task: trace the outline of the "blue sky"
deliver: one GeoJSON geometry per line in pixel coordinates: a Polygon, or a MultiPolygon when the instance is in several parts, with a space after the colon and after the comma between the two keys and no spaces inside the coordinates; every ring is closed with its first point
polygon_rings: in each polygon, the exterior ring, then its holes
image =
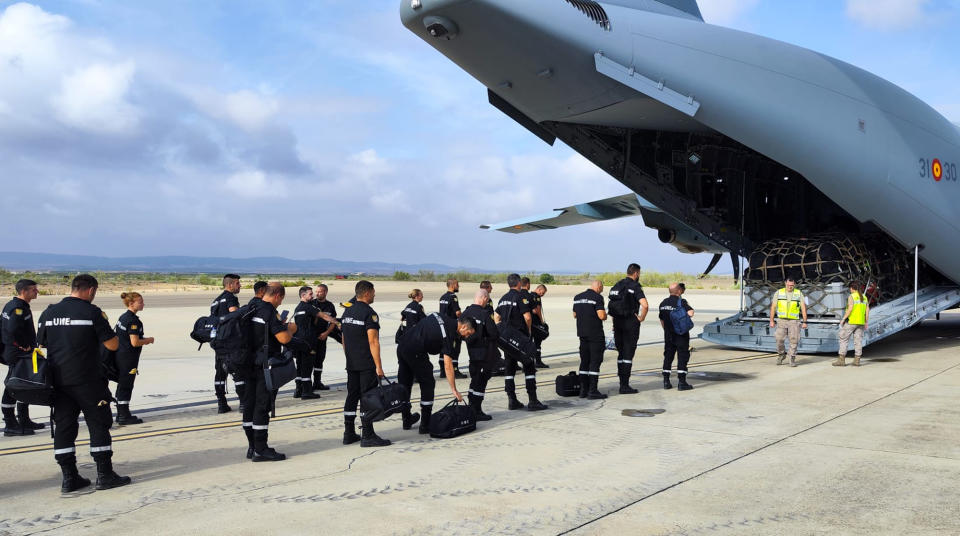
{"type": "MultiPolygon", "coordinates": [[[[650,269],[696,271],[707,265],[707,256],[687,256],[663,245],[636,219],[520,236],[479,231],[478,224],[507,220],[578,202],[626,193],[623,187],[563,146],[548,147],[488,105],[483,87],[399,25],[396,0],[144,1],[78,0],[20,3],[0,0],[0,185],[5,193],[0,203],[10,241],[2,249],[111,256],[184,254],[193,255],[319,257],[411,263],[428,262],[503,269],[613,271],[636,259],[650,269]]],[[[955,121],[960,121],[960,63],[955,54],[960,23],[960,2],[953,0],[827,0],[796,2],[768,0],[700,0],[707,21],[798,44],[858,65],[906,88],[955,121]]]]}

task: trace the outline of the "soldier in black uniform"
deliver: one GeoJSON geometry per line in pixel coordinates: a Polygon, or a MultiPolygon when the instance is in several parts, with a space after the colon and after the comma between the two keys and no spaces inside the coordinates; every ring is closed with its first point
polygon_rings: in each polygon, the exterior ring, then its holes
{"type": "Polygon", "coordinates": [[[401,313],[401,323],[405,329],[410,329],[426,317],[423,307],[421,303],[424,297],[421,289],[415,289],[407,296],[412,300],[404,309],[401,313]]]}
{"type": "Polygon", "coordinates": [[[85,274],[74,277],[71,286],[71,296],[47,308],[39,319],[38,343],[47,349],[54,390],[54,454],[63,474],[61,492],[68,493],[88,486],[91,481],[80,476],[77,469],[75,441],[79,430],[78,417],[82,411],[90,436],[90,452],[97,465],[97,490],[104,490],[129,484],[132,480],[113,471],[110,428],[113,422],[109,402],[112,398],[100,366],[101,345],[112,352],[119,348],[118,338],[111,327],[105,313],[92,304],[99,286],[95,277],[85,274]]]}
{"type": "MultiPolygon", "coordinates": [[[[337,326],[332,322],[319,318],[317,324],[318,340],[317,353],[314,365],[313,376],[313,386],[314,391],[321,390],[329,390],[329,387],[323,384],[321,380],[323,367],[327,349],[327,342],[331,337],[335,331],[337,326]]],[[[333,303],[327,300],[328,286],[324,284],[319,284],[316,289],[313,305],[323,312],[333,318],[337,317],[336,307],[333,303]]]]}
{"type": "Polygon", "coordinates": [[[300,301],[295,309],[293,319],[297,327],[297,339],[303,341],[305,348],[296,351],[297,374],[294,398],[309,399],[321,398],[313,392],[312,379],[319,340],[319,336],[317,332],[317,323],[321,312],[314,304],[314,298],[313,289],[308,286],[304,286],[299,289],[300,301]]]}
{"type": "Polygon", "coordinates": [[[641,285],[638,283],[641,267],[637,264],[633,263],[628,266],[627,276],[612,287],[609,294],[609,311],[613,319],[615,345],[618,353],[618,374],[620,381],[619,393],[624,394],[633,394],[638,392],[630,386],[629,381],[632,370],[633,359],[636,351],[641,323],[645,320],[649,307],[641,285]]]}
{"type": "Polygon", "coordinates": [[[245,396],[243,423],[248,442],[247,458],[254,462],[281,461],[286,459],[285,455],[268,446],[268,434],[270,411],[274,395],[266,387],[263,368],[269,358],[279,356],[283,345],[291,342],[293,335],[297,333],[297,325],[293,322],[285,323],[281,318],[276,308],[282,304],[285,294],[285,290],[281,282],[273,282],[267,286],[263,297],[252,314],[250,324],[247,346],[249,354],[243,365],[247,370],[241,375],[249,380],[249,384],[245,396]]]}
{"type": "MultiPolygon", "coordinates": [[[[457,320],[461,314],[461,310],[457,295],[459,291],[459,282],[455,279],[447,279],[447,292],[440,297],[438,311],[441,316],[448,319],[457,320]]],[[[459,356],[461,348],[461,341],[458,339],[455,344],[454,351],[452,355],[454,372],[457,379],[467,378],[459,369],[459,356]]],[[[440,378],[444,378],[446,373],[446,369],[442,358],[439,362],[440,374],[440,378]]]]}
{"type": "Polygon", "coordinates": [[[403,334],[397,347],[399,365],[397,381],[411,392],[414,379],[420,385],[422,419],[408,410],[403,414],[403,429],[409,429],[420,418],[419,434],[428,434],[434,399],[435,380],[432,375],[432,366],[429,360],[431,354],[440,355],[448,374],[446,376],[450,385],[451,391],[458,400],[463,401],[462,396],[457,390],[454,376],[452,356],[456,341],[473,334],[474,329],[472,324],[467,318],[452,319],[436,313],[430,315],[403,334]]]}
{"type": "Polygon", "coordinates": [[[603,322],[608,318],[604,309],[603,284],[600,280],[595,280],[588,290],[575,296],[573,303],[573,314],[576,320],[577,334],[580,340],[580,366],[579,370],[580,386],[580,398],[605,399],[608,395],[598,392],[599,373],[606,344],[603,328],[603,322]]]}
{"type": "Polygon", "coordinates": [[[372,421],[364,419],[362,406],[361,410],[361,421],[362,437],[356,434],[355,425],[358,404],[363,393],[375,387],[384,375],[381,363],[379,336],[379,317],[370,305],[375,301],[375,286],[369,281],[361,280],[355,286],[356,297],[344,311],[341,321],[341,329],[348,376],[347,391],[344,408],[345,429],[343,443],[350,444],[360,441],[362,447],[389,446],[391,442],[376,435],[372,421]]]}
{"type": "Polygon", "coordinates": [[[499,335],[490,301],[488,291],[481,289],[476,292],[474,303],[464,310],[461,319],[468,319],[474,323],[474,333],[465,339],[470,362],[470,376],[471,380],[468,395],[469,403],[479,421],[488,421],[493,418],[482,411],[482,404],[484,400],[486,387],[491,375],[491,368],[495,363],[497,354],[496,347],[499,335]]]}
{"type": "Polygon", "coordinates": [[[117,414],[116,421],[118,425],[142,424],[143,420],[130,413],[130,403],[135,380],[138,374],[139,361],[143,346],[155,343],[154,337],[145,337],[143,324],[136,313],[144,309],[144,299],[138,292],[121,293],[121,300],[127,308],[126,312],[121,315],[115,327],[115,331],[119,342],[119,348],[116,355],[117,369],[119,374],[115,396],[117,401],[117,414]]]}
{"type": "MultiPolygon", "coordinates": [[[[223,291],[211,304],[211,316],[221,317],[238,309],[240,305],[237,296],[240,290],[240,276],[235,274],[228,274],[223,277],[223,291]]],[[[226,400],[226,381],[227,377],[226,356],[215,352],[215,378],[214,384],[216,397],[218,401],[218,413],[225,413],[232,410],[226,400]]],[[[234,378],[235,387],[240,400],[244,400],[245,380],[234,378]]]]}
{"type": "MultiPolygon", "coordinates": [[[[36,345],[36,332],[30,306],[30,302],[38,296],[37,282],[23,278],[14,284],[17,296],[5,305],[0,316],[0,329],[2,336],[2,361],[12,368],[17,360],[32,357],[32,351],[36,345]]],[[[0,405],[5,423],[4,436],[34,435],[36,429],[43,429],[46,425],[33,422],[30,418],[27,404],[17,401],[4,389],[0,405]]]]}
{"type": "Polygon", "coordinates": [[[256,281],[253,286],[253,290],[254,296],[248,301],[248,305],[256,307],[263,301],[263,297],[266,291],[268,284],[266,281],[256,281]]]}
{"type": "Polygon", "coordinates": [[[682,307],[692,319],[694,315],[694,310],[682,296],[685,286],[681,283],[670,284],[669,290],[670,296],[661,302],[659,309],[659,319],[664,331],[664,357],[662,371],[664,389],[671,389],[670,375],[675,354],[677,359],[678,391],[692,390],[694,388],[686,381],[687,373],[687,367],[690,356],[690,332],[680,335],[674,331],[670,315],[678,306],[682,307]]]}
{"type": "MultiPolygon", "coordinates": [[[[536,394],[536,367],[533,357],[514,354],[504,349],[506,364],[506,369],[504,378],[505,390],[509,400],[509,409],[514,410],[523,409],[524,405],[516,397],[515,377],[518,367],[522,367],[525,377],[527,394],[529,399],[527,407],[528,411],[541,411],[549,408],[539,401],[536,394]]],[[[511,290],[500,298],[496,311],[500,321],[507,324],[520,332],[520,336],[529,338],[532,319],[529,299],[521,298],[520,285],[521,277],[517,274],[510,274],[506,280],[511,290]]],[[[502,332],[504,328],[498,325],[498,330],[502,332]]]]}
{"type": "Polygon", "coordinates": [[[547,287],[541,283],[531,293],[532,304],[534,305],[532,312],[532,325],[534,338],[537,348],[536,364],[537,368],[549,368],[549,365],[543,362],[542,357],[543,329],[549,329],[545,321],[545,317],[543,312],[542,299],[547,292],[547,287]]]}

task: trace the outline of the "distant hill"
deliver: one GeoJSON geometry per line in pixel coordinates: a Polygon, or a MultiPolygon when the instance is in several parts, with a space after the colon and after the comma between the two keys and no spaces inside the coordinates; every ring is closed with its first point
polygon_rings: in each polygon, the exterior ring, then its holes
{"type": "Polygon", "coordinates": [[[390,275],[399,270],[414,273],[422,270],[440,273],[449,273],[461,270],[477,273],[494,273],[506,271],[463,267],[457,267],[440,264],[407,264],[380,262],[346,261],[331,259],[297,260],[278,257],[265,257],[247,258],[168,256],[144,257],[105,257],[36,253],[0,252],[0,268],[13,271],[110,271],[176,273],[218,273],[229,272],[279,274],[346,274],[359,272],[376,275],[390,275]]]}

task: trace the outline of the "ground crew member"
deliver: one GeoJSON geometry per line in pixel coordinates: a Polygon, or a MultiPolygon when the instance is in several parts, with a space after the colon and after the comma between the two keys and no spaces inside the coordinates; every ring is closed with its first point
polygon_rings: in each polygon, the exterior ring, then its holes
{"type": "Polygon", "coordinates": [[[690,355],[690,332],[681,335],[674,331],[670,314],[680,305],[691,319],[694,315],[694,310],[682,296],[685,290],[681,283],[674,283],[669,286],[670,296],[662,301],[659,307],[659,319],[664,332],[664,357],[662,371],[664,389],[672,389],[670,376],[675,354],[677,359],[678,391],[692,390],[693,388],[686,380],[690,355]]]}
{"type": "MultiPolygon", "coordinates": [[[[235,274],[226,274],[222,281],[224,291],[211,303],[211,316],[221,317],[239,309],[239,301],[236,295],[240,292],[240,276],[235,274]]],[[[222,414],[232,410],[226,400],[226,380],[228,374],[226,364],[227,356],[215,351],[215,372],[214,385],[216,397],[218,401],[218,413],[222,414]]],[[[245,385],[243,379],[234,378],[235,387],[240,400],[244,399],[243,392],[245,385]]]]}
{"type": "Polygon", "coordinates": [[[135,292],[121,293],[121,300],[128,310],[119,317],[115,330],[119,343],[119,348],[116,355],[118,378],[115,396],[117,403],[117,414],[116,421],[118,425],[140,424],[144,421],[130,413],[130,403],[135,380],[138,374],[139,361],[143,346],[155,343],[154,337],[145,337],[143,323],[136,314],[144,309],[144,301],[142,295],[135,292]]]}
{"type": "MultiPolygon", "coordinates": [[[[317,350],[313,373],[313,391],[331,389],[321,382],[323,367],[327,350],[327,342],[337,327],[335,322],[329,322],[322,317],[317,320],[318,341],[317,350]]],[[[337,314],[335,305],[326,299],[328,292],[328,285],[321,284],[316,287],[315,298],[313,305],[332,318],[337,318],[337,314]]]]}
{"type": "MultiPolygon", "coordinates": [[[[536,392],[536,366],[532,356],[525,356],[504,350],[506,363],[506,368],[504,377],[505,389],[509,401],[508,408],[512,410],[524,409],[524,405],[516,398],[515,377],[518,368],[522,367],[525,377],[528,400],[527,410],[532,411],[541,411],[549,408],[538,400],[536,392]]],[[[519,332],[519,336],[529,337],[532,320],[532,316],[529,299],[521,297],[520,285],[521,277],[517,274],[510,274],[506,281],[511,290],[500,298],[496,311],[500,320],[519,332]]],[[[504,328],[497,327],[502,332],[504,328]]]]}
{"type": "Polygon", "coordinates": [[[270,413],[274,394],[267,389],[264,374],[264,366],[270,358],[280,356],[283,345],[290,343],[297,330],[297,325],[292,322],[286,323],[281,319],[277,309],[282,303],[285,296],[285,289],[282,283],[272,282],[267,286],[263,297],[256,310],[252,313],[247,347],[250,354],[245,364],[247,369],[242,375],[250,382],[245,394],[243,425],[248,441],[247,458],[254,462],[281,461],[286,459],[285,455],[268,446],[268,434],[270,413]]]}
{"type": "Polygon", "coordinates": [[[576,320],[577,332],[580,342],[580,365],[579,369],[580,389],[580,398],[599,399],[604,399],[608,396],[598,391],[599,372],[606,344],[603,327],[603,323],[607,318],[602,294],[603,290],[603,283],[598,280],[594,280],[589,289],[575,296],[573,302],[573,315],[576,320]]]}
{"type": "Polygon", "coordinates": [[[344,410],[345,430],[342,443],[351,444],[360,441],[362,447],[372,447],[389,446],[391,442],[376,435],[372,421],[364,418],[364,409],[361,405],[361,436],[357,436],[354,425],[357,414],[357,407],[363,393],[377,386],[384,374],[381,363],[379,335],[379,317],[370,305],[375,301],[375,287],[370,281],[362,280],[355,285],[356,297],[344,311],[341,322],[341,327],[348,379],[344,410]]]}
{"type": "Polygon", "coordinates": [[[796,359],[800,336],[800,328],[807,328],[807,310],[804,296],[800,290],[796,289],[796,284],[794,278],[786,278],[785,287],[778,290],[770,308],[770,328],[776,327],[775,335],[778,353],[777,365],[782,365],[789,354],[791,368],[797,366],[796,359]],[[789,351],[785,347],[785,341],[789,337],[789,351]],[[803,322],[801,327],[800,319],[802,315],[803,322]],[[773,320],[776,314],[777,322],[773,320]]]}
{"type": "Polygon", "coordinates": [[[608,309],[613,319],[613,324],[615,345],[618,353],[618,374],[620,381],[619,393],[624,394],[633,394],[639,392],[628,384],[632,371],[632,366],[637,346],[641,324],[645,319],[649,310],[649,305],[639,281],[641,267],[635,263],[631,263],[627,269],[627,276],[612,287],[609,294],[609,304],[608,309]]]}
{"type": "Polygon", "coordinates": [[[468,397],[469,403],[478,421],[488,421],[493,418],[482,411],[482,404],[484,400],[487,383],[491,377],[492,367],[496,364],[497,352],[496,346],[499,335],[493,311],[489,306],[490,301],[488,291],[481,289],[475,293],[474,303],[464,310],[460,318],[472,321],[474,326],[474,334],[466,337],[465,341],[470,361],[470,383],[468,397]]]}
{"type": "MultiPolygon", "coordinates": [[[[461,314],[461,308],[456,294],[459,292],[459,282],[452,278],[447,280],[447,292],[440,297],[438,311],[440,315],[448,319],[457,320],[461,314]]],[[[455,377],[460,379],[468,377],[459,370],[459,357],[461,346],[461,342],[458,338],[455,343],[454,351],[452,355],[453,360],[455,377]]],[[[442,356],[439,362],[440,374],[440,378],[444,378],[446,373],[444,362],[443,363],[442,356]]]]}
{"type": "MultiPolygon", "coordinates": [[[[532,307],[531,311],[532,315],[532,335],[536,345],[537,352],[535,360],[537,369],[548,368],[550,367],[542,361],[542,344],[544,340],[542,332],[539,328],[545,327],[546,324],[542,308],[542,297],[546,294],[547,290],[546,286],[541,284],[533,291],[528,294],[532,307]]],[[[524,276],[521,280],[521,287],[529,291],[530,285],[530,279],[524,276]]]]}
{"type": "Polygon", "coordinates": [[[852,334],[854,342],[854,366],[860,366],[860,360],[862,356],[863,342],[863,337],[869,321],[869,300],[861,291],[861,286],[859,282],[850,282],[850,294],[845,314],[841,322],[838,336],[839,348],[839,355],[833,366],[845,366],[845,361],[848,345],[852,334]]]}
{"type": "Polygon", "coordinates": [[[119,348],[118,338],[111,327],[105,313],[92,304],[98,290],[98,282],[93,276],[83,274],[75,277],[71,284],[71,295],[46,309],[39,319],[38,343],[47,349],[47,359],[51,367],[54,390],[54,456],[61,468],[63,476],[61,491],[67,493],[89,486],[91,481],[79,475],[77,468],[75,442],[79,429],[78,417],[82,411],[89,432],[90,452],[96,463],[97,473],[96,489],[103,490],[130,484],[131,478],[117,475],[113,470],[110,428],[112,424],[112,416],[109,403],[111,399],[107,379],[103,377],[101,367],[101,345],[112,352],[119,348]]]}
{"type": "MultiPolygon", "coordinates": [[[[0,316],[0,331],[2,331],[2,361],[9,366],[7,379],[14,365],[19,359],[30,358],[36,345],[36,332],[30,306],[30,302],[38,296],[37,282],[22,278],[14,284],[17,296],[5,305],[0,316]]],[[[34,422],[30,419],[28,405],[18,401],[4,389],[0,406],[5,424],[4,436],[34,435],[36,429],[43,429],[46,425],[34,422]]]]}
{"type": "Polygon", "coordinates": [[[296,351],[297,377],[295,381],[296,385],[293,397],[304,399],[316,399],[321,397],[313,393],[312,382],[312,376],[315,367],[316,349],[319,343],[319,336],[317,332],[317,322],[321,311],[313,304],[314,298],[313,289],[308,286],[302,286],[299,290],[300,301],[294,311],[293,321],[297,326],[297,338],[305,343],[306,348],[296,351]]]}
{"type": "Polygon", "coordinates": [[[428,434],[429,430],[434,398],[435,381],[432,375],[432,366],[429,359],[430,354],[440,354],[447,372],[446,376],[453,394],[461,403],[464,399],[456,387],[454,375],[452,356],[456,340],[470,336],[474,333],[473,323],[467,318],[452,319],[436,313],[429,316],[404,333],[397,347],[397,353],[399,365],[397,381],[411,392],[414,379],[420,385],[421,415],[414,414],[408,409],[403,412],[403,429],[408,430],[420,419],[419,434],[428,434]]]}

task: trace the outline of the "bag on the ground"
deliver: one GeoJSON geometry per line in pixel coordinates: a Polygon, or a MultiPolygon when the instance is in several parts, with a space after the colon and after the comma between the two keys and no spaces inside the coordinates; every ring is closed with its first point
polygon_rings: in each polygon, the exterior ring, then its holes
{"type": "Polygon", "coordinates": [[[398,383],[391,382],[388,378],[380,378],[377,386],[363,393],[361,397],[361,408],[364,414],[363,419],[372,422],[377,422],[383,420],[392,415],[410,409],[410,394],[406,387],[398,383]]]}
{"type": "Polygon", "coordinates": [[[556,390],[556,394],[562,397],[568,397],[579,396],[580,390],[580,379],[577,372],[571,372],[566,375],[558,375],[555,382],[556,390]]]}
{"type": "Polygon", "coordinates": [[[545,323],[538,324],[532,325],[532,331],[534,339],[541,342],[546,340],[550,337],[549,325],[545,323]]]}
{"type": "Polygon", "coordinates": [[[117,352],[106,349],[105,347],[101,345],[100,352],[100,365],[102,376],[110,381],[118,382],[120,374],[117,358],[117,352]]]}
{"type": "Polygon", "coordinates": [[[499,332],[498,345],[507,355],[514,355],[524,359],[536,359],[536,342],[519,329],[504,322],[497,325],[499,332]]]}
{"type": "Polygon", "coordinates": [[[11,394],[17,401],[31,405],[53,406],[54,391],[51,378],[51,373],[47,360],[39,349],[34,349],[31,355],[26,353],[24,358],[18,359],[11,365],[4,385],[7,392],[11,394]]]}
{"type": "Polygon", "coordinates": [[[266,389],[270,392],[276,392],[284,385],[297,378],[297,371],[292,351],[288,350],[283,352],[280,356],[267,359],[263,368],[265,384],[266,389]]]}
{"type": "Polygon", "coordinates": [[[430,420],[430,437],[444,439],[456,437],[476,430],[476,415],[473,409],[455,399],[445,406],[439,411],[433,414],[430,420]]]}
{"type": "Polygon", "coordinates": [[[678,302],[676,308],[670,312],[670,318],[673,330],[678,335],[684,335],[690,332],[694,328],[694,323],[687,313],[682,304],[682,298],[678,296],[678,302]]]}

